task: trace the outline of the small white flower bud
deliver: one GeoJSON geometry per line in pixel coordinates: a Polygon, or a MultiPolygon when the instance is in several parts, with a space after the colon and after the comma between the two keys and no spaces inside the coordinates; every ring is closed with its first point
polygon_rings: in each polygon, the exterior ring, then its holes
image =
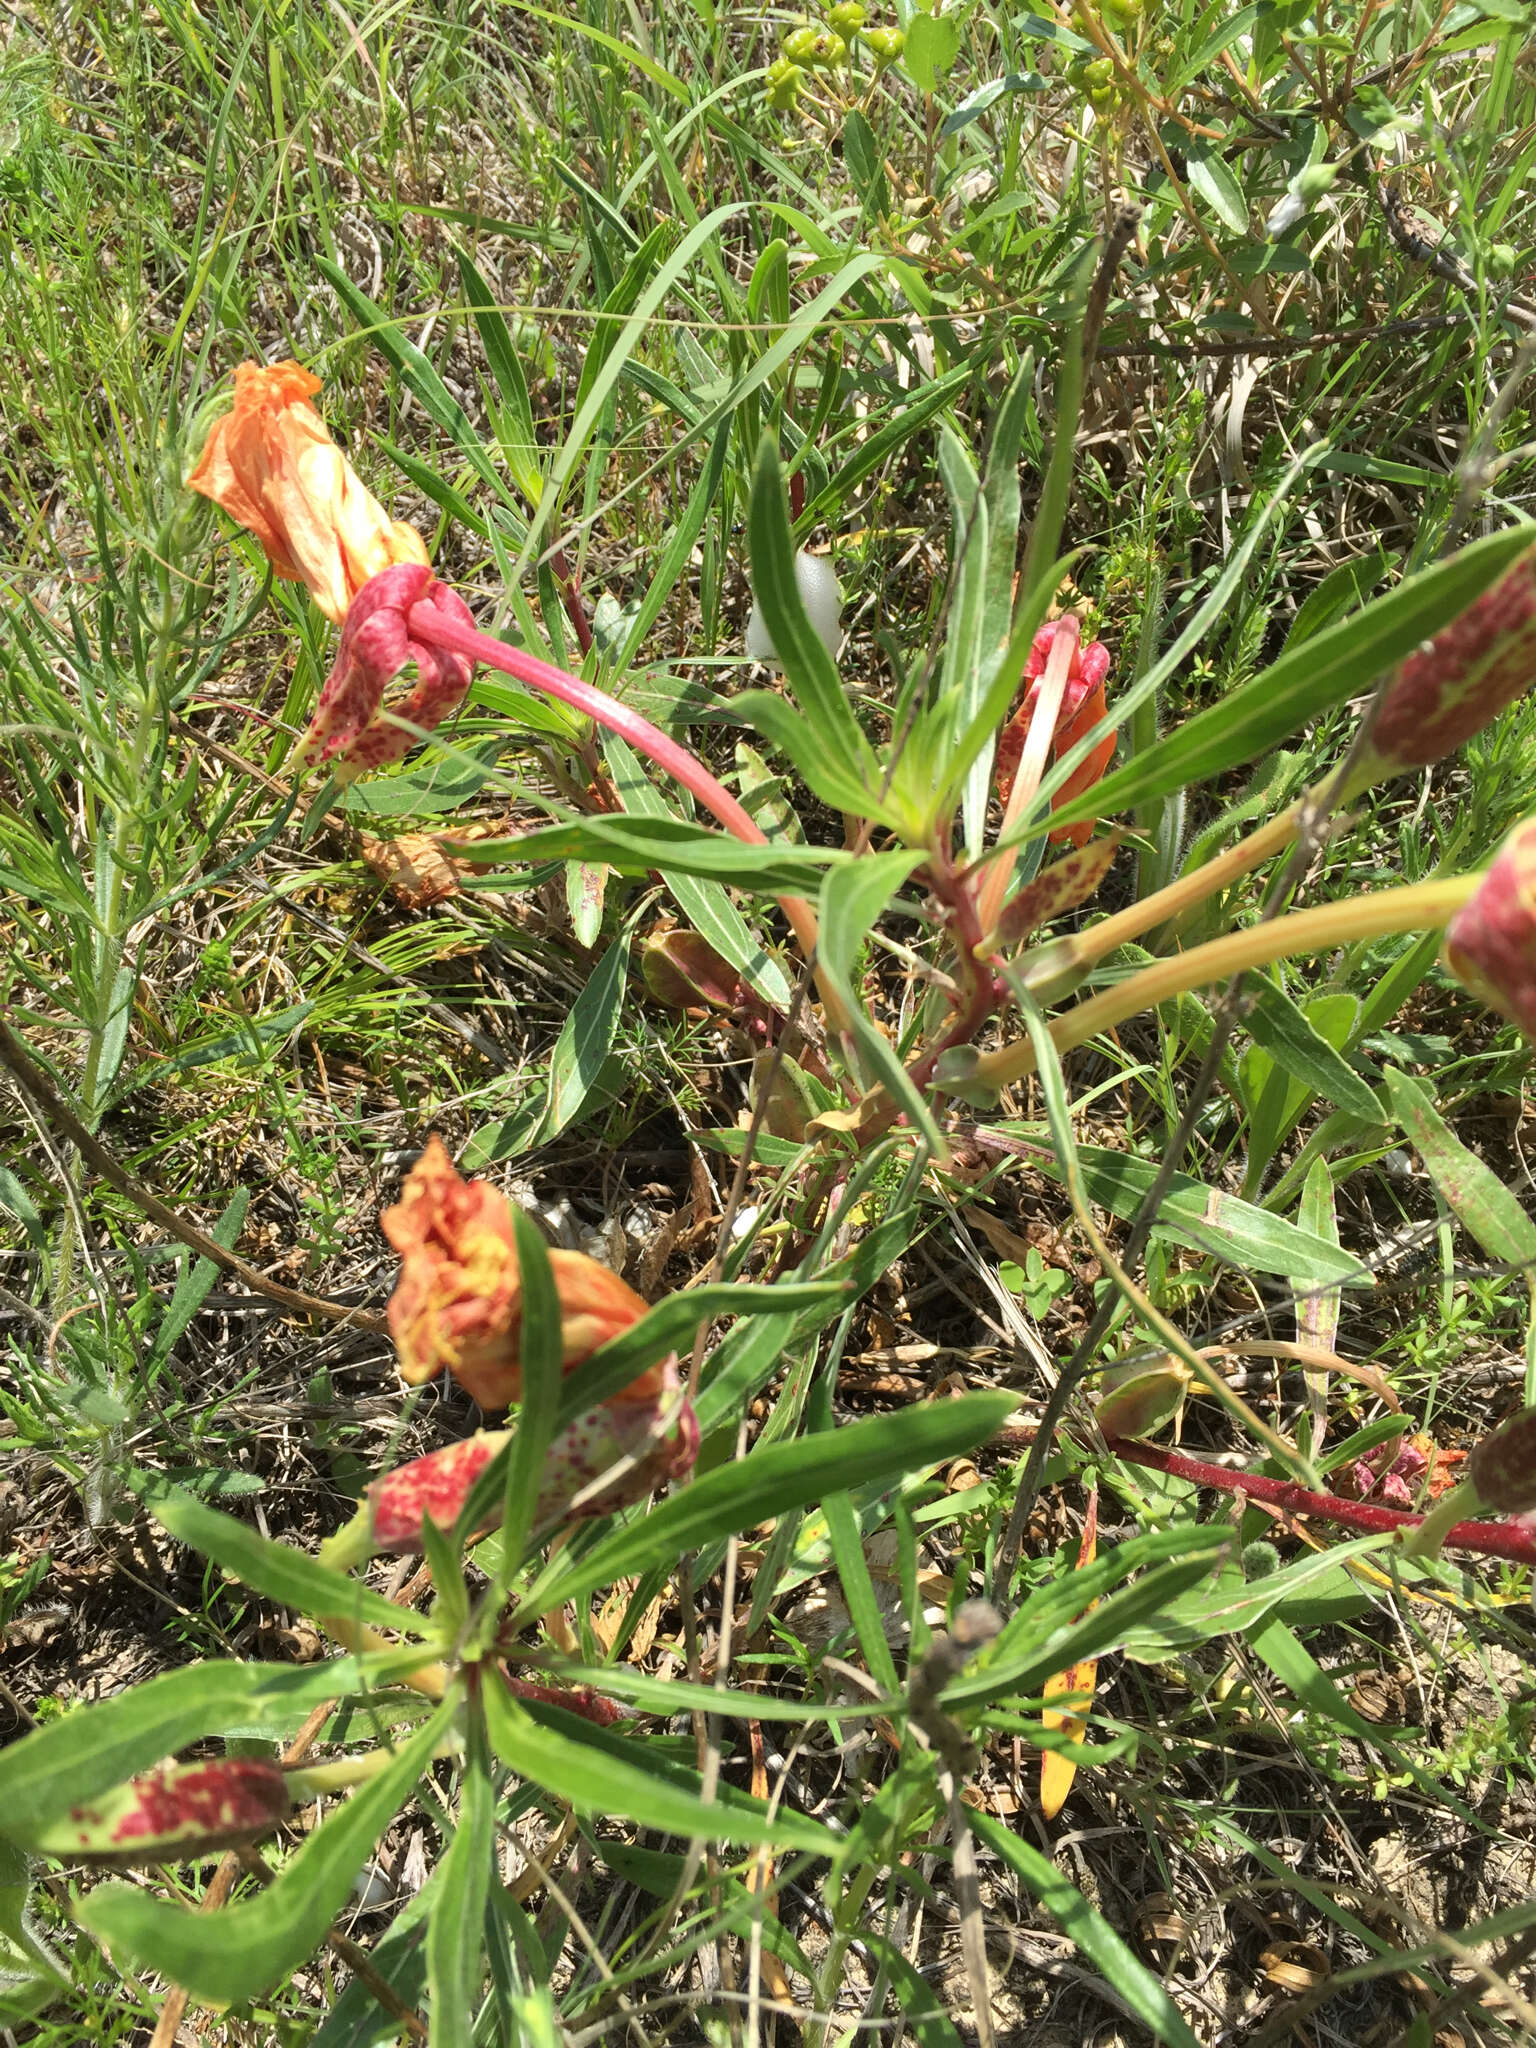
{"type": "MultiPolygon", "coordinates": [[[[840,620],[842,593],[831,559],[801,551],[795,557],[796,580],[800,596],[815,631],[834,660],[840,648],[842,635],[840,620]]],[[[772,662],[777,659],[776,650],[758,602],[754,599],[745,634],[746,653],[755,661],[772,662]]]]}

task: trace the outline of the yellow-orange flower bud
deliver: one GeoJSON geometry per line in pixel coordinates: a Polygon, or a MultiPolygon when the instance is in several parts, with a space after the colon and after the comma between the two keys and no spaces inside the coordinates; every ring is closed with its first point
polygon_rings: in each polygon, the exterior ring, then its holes
{"type": "MultiPolygon", "coordinates": [[[[402,1375],[411,1385],[429,1381],[446,1367],[483,1408],[500,1411],[521,1396],[522,1292],[510,1203],[488,1182],[462,1179],[435,1135],[405,1181],[400,1202],[381,1214],[381,1228],[402,1258],[402,1272],[388,1308],[389,1326],[399,1354],[402,1375]]],[[[583,1254],[554,1250],[548,1256],[560,1305],[563,1367],[568,1372],[647,1313],[647,1303],[614,1272],[583,1254]]],[[[666,1364],[658,1363],[615,1397],[630,1402],[652,1399],[667,1388],[666,1364]]]]}
{"type": "Polygon", "coordinates": [[[236,367],[233,408],[216,421],[186,486],[210,499],[259,540],[280,579],[305,582],[322,611],[339,626],[357,592],[372,576],[401,563],[427,564],[426,546],[412,527],[393,520],[356,475],[310,402],[321,381],[294,361],[269,366],[247,362],[236,367]]]}

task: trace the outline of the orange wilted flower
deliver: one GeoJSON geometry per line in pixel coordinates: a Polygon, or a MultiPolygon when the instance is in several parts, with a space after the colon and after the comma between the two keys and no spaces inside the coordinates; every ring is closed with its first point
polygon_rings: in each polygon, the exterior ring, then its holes
{"type": "Polygon", "coordinates": [[[278,578],[304,582],[325,614],[339,626],[363,583],[397,563],[427,564],[426,546],[412,527],[393,520],[355,474],[310,401],[321,388],[319,379],[294,361],[265,366],[250,361],[236,366],[233,408],[215,423],[186,486],[211,499],[259,540],[278,578]]]}
{"type": "MultiPolygon", "coordinates": [[[[1052,756],[1058,759],[1073,747],[1106,715],[1105,683],[1112,658],[1106,645],[1097,640],[1074,650],[1052,740],[1052,756]]],[[[1019,708],[1000,735],[996,760],[997,793],[1007,807],[1041,690],[1042,682],[1061,622],[1051,622],[1037,633],[1023,673],[1028,687],[1019,708]]],[[[1094,748],[1051,799],[1055,810],[1096,784],[1106,772],[1115,751],[1115,736],[1110,732],[1094,748]]],[[[1049,839],[1082,847],[1093,833],[1091,820],[1053,830],[1049,839]]]]}
{"type": "MultiPolygon", "coordinates": [[[[387,1312],[403,1376],[411,1385],[429,1381],[446,1367],[484,1409],[501,1410],[520,1397],[522,1293],[511,1208],[505,1196],[487,1182],[461,1178],[441,1141],[434,1135],[405,1182],[400,1202],[381,1214],[381,1228],[402,1258],[402,1271],[387,1312]]],[[[555,1250],[548,1254],[560,1305],[564,1371],[568,1372],[647,1313],[647,1303],[613,1272],[584,1254],[555,1250]]],[[[668,1364],[653,1365],[613,1399],[629,1403],[652,1401],[669,1389],[668,1364]]]]}

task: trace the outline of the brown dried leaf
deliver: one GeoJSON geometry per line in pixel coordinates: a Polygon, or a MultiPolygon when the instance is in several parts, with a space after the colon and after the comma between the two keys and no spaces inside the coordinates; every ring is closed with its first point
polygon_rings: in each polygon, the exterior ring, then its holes
{"type": "Polygon", "coordinates": [[[464,875],[472,870],[468,863],[448,857],[438,839],[429,834],[406,834],[384,840],[367,833],[359,834],[360,856],[405,908],[419,912],[456,894],[464,875]]]}

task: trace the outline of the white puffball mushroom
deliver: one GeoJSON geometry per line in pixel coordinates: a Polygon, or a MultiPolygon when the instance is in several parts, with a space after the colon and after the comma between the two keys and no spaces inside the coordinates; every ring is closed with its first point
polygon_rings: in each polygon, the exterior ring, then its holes
{"type": "MultiPolygon", "coordinates": [[[[840,619],[842,591],[830,558],[801,551],[795,556],[795,574],[800,597],[815,631],[830,655],[836,659],[842,637],[840,619]]],[[[754,598],[746,629],[745,644],[748,657],[761,662],[776,662],[777,654],[758,601],[754,598]]]]}

